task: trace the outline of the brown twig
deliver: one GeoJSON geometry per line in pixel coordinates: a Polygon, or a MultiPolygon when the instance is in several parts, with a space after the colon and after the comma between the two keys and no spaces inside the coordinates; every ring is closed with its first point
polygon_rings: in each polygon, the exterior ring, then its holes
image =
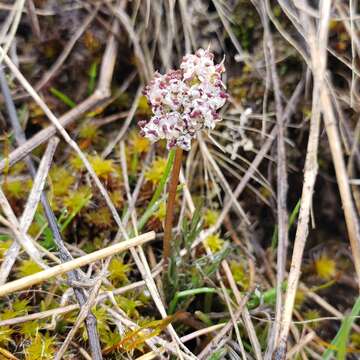
{"type": "Polygon", "coordinates": [[[166,210],[166,214],[164,230],[163,247],[163,255],[164,265],[166,265],[170,256],[170,250],[172,235],[173,217],[174,219],[175,202],[177,186],[178,186],[180,170],[182,161],[183,150],[180,148],[176,148],[176,152],[169,186],[167,203],[166,210]]]}

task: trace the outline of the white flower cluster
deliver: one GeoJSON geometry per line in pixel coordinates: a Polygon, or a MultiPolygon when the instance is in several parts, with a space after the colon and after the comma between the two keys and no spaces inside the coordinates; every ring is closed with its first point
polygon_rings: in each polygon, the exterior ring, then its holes
{"type": "Polygon", "coordinates": [[[153,117],[148,121],[140,121],[141,134],[153,142],[162,139],[167,139],[167,148],[179,147],[189,151],[191,147],[191,141],[200,129],[213,129],[220,118],[217,112],[225,103],[228,96],[220,75],[225,71],[223,63],[214,65],[213,54],[208,50],[199,49],[195,54],[186,55],[182,60],[179,70],[171,70],[164,75],[156,73],[154,78],[144,90],[144,94],[147,98],[153,111],[153,117]]]}

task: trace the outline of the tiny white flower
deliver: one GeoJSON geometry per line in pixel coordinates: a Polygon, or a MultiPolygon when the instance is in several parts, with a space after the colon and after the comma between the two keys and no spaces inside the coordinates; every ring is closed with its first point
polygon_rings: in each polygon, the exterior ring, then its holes
{"type": "Polygon", "coordinates": [[[195,54],[187,54],[182,60],[179,70],[171,70],[163,75],[156,73],[153,79],[145,89],[144,93],[148,100],[154,114],[149,121],[139,121],[141,133],[151,141],[154,142],[160,139],[166,139],[168,149],[177,146],[189,151],[191,147],[191,141],[201,129],[214,129],[216,122],[221,120],[217,112],[225,103],[228,97],[225,86],[221,79],[221,75],[225,70],[223,62],[214,65],[213,54],[208,50],[199,49],[195,54]]]}

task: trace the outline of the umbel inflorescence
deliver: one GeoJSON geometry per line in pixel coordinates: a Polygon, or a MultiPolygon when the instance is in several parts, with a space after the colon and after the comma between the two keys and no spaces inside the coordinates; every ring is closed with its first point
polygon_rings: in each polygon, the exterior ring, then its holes
{"type": "Polygon", "coordinates": [[[140,121],[141,134],[153,142],[162,139],[167,139],[167,148],[179,147],[185,150],[191,150],[191,140],[195,137],[197,132],[203,129],[214,129],[216,122],[221,120],[217,111],[224,105],[228,96],[220,75],[225,71],[223,63],[214,64],[214,55],[208,50],[200,49],[194,54],[189,54],[183,57],[179,70],[171,70],[164,74],[156,73],[154,78],[144,90],[144,94],[147,98],[154,114],[149,121],[140,121]]]}

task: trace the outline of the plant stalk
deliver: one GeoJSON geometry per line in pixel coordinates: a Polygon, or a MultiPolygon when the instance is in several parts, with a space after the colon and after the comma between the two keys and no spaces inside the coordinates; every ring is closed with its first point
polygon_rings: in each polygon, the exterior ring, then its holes
{"type": "Polygon", "coordinates": [[[180,168],[181,168],[183,150],[180,148],[176,148],[176,152],[169,186],[167,203],[166,210],[165,225],[164,229],[163,250],[163,259],[165,267],[168,263],[170,254],[170,250],[172,235],[172,230],[174,215],[176,192],[179,179],[180,168]]]}

